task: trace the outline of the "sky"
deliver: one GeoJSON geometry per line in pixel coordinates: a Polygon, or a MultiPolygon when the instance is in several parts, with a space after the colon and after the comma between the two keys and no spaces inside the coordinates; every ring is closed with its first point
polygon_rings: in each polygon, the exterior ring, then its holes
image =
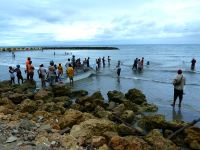
{"type": "Polygon", "coordinates": [[[200,0],[0,0],[0,46],[26,46],[49,45],[69,45],[76,44],[85,45],[134,44],[200,44],[200,0]]]}

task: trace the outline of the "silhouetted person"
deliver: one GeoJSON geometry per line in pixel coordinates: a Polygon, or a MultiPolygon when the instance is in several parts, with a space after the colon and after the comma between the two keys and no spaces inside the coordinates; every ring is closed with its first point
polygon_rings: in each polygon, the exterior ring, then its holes
{"type": "Polygon", "coordinates": [[[195,68],[196,60],[193,58],[191,62],[191,70],[194,70],[195,68]]]}

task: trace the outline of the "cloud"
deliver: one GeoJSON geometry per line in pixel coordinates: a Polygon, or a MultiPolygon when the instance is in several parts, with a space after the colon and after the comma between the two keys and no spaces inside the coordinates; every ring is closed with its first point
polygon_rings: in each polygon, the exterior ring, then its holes
{"type": "Polygon", "coordinates": [[[161,0],[144,1],[136,0],[128,0],[124,1],[118,0],[109,0],[111,1],[103,0],[99,1],[87,0],[82,1],[80,0],[42,0],[27,1],[21,0],[8,0],[2,2],[0,6],[0,45],[31,45],[55,43],[62,43],[81,42],[92,43],[96,41],[98,43],[109,43],[113,41],[116,41],[120,43],[125,43],[129,42],[130,44],[137,40],[140,43],[151,43],[154,38],[153,42],[157,41],[160,43],[173,39],[173,41],[177,39],[177,43],[182,39],[182,41],[191,42],[193,38],[196,43],[199,41],[194,39],[199,36],[200,28],[200,0],[167,0],[169,1],[161,0]]]}

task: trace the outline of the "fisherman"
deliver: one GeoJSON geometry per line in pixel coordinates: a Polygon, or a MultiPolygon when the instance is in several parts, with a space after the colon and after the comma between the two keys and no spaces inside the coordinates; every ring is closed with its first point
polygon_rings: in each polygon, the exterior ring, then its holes
{"type": "Polygon", "coordinates": [[[63,74],[63,68],[61,64],[60,62],[57,69],[58,69],[58,80],[61,81],[61,77],[63,74]]]}
{"type": "Polygon", "coordinates": [[[70,85],[73,85],[73,80],[74,74],[74,70],[71,64],[69,64],[69,66],[67,70],[67,74],[69,78],[70,81],[70,85]]]}
{"type": "Polygon", "coordinates": [[[28,66],[28,70],[27,71],[30,77],[30,80],[33,81],[34,71],[34,66],[32,65],[32,61],[30,61],[28,66]]]}
{"type": "Polygon", "coordinates": [[[27,80],[31,79],[30,78],[30,75],[28,71],[28,65],[30,64],[31,58],[29,56],[26,61],[26,68],[25,72],[27,75],[27,80]]]}
{"type": "Polygon", "coordinates": [[[15,76],[14,72],[15,72],[13,68],[10,66],[9,67],[10,79],[10,83],[13,84],[15,84],[15,76]]]}
{"type": "Polygon", "coordinates": [[[102,58],[103,66],[104,68],[105,66],[105,57],[102,58]]]}
{"type": "Polygon", "coordinates": [[[138,69],[137,64],[138,66],[138,59],[137,57],[134,61],[134,63],[132,69],[133,69],[137,70],[138,69]]]}
{"type": "Polygon", "coordinates": [[[20,84],[20,80],[21,80],[23,84],[23,79],[22,74],[20,69],[20,65],[15,66],[17,67],[15,70],[18,81],[18,84],[20,84]]]}
{"type": "Polygon", "coordinates": [[[117,74],[119,78],[121,72],[120,61],[118,61],[118,65],[116,66],[117,70],[117,74]]]}
{"type": "Polygon", "coordinates": [[[110,62],[111,60],[109,55],[107,59],[108,59],[108,64],[110,67],[110,62]]]}
{"type": "Polygon", "coordinates": [[[52,61],[54,60],[50,61],[50,66],[48,67],[48,71],[47,75],[49,83],[50,86],[54,85],[56,76],[55,73],[54,62],[52,61]]]}
{"type": "Polygon", "coordinates": [[[196,60],[193,58],[191,61],[191,70],[194,70],[195,68],[196,60]]]}
{"type": "Polygon", "coordinates": [[[177,76],[176,77],[173,81],[174,89],[174,97],[173,104],[170,105],[174,107],[175,107],[175,105],[177,97],[179,97],[179,107],[181,107],[181,103],[183,98],[183,93],[185,82],[185,78],[182,73],[182,71],[180,68],[177,72],[177,76]]]}
{"type": "Polygon", "coordinates": [[[46,87],[46,80],[45,82],[47,72],[46,69],[45,69],[43,64],[41,64],[38,70],[38,74],[40,79],[41,79],[41,83],[43,89],[44,88],[46,87]]]}

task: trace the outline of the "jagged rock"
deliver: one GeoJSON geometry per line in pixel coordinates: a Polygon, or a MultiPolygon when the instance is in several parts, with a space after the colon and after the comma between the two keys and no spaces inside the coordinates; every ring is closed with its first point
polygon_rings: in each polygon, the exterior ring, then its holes
{"type": "Polygon", "coordinates": [[[109,145],[110,145],[112,149],[117,150],[150,150],[149,146],[147,144],[144,140],[137,137],[132,136],[122,137],[118,136],[114,136],[111,140],[109,145]]]}
{"type": "Polygon", "coordinates": [[[75,97],[82,97],[88,95],[88,91],[84,90],[74,90],[76,91],[72,91],[72,96],[75,97]]]}
{"type": "Polygon", "coordinates": [[[59,97],[55,97],[53,100],[53,102],[57,103],[58,102],[62,102],[71,101],[69,97],[67,96],[63,96],[59,97]]]}
{"type": "Polygon", "coordinates": [[[124,111],[125,111],[125,107],[124,104],[121,104],[119,105],[113,109],[113,113],[118,116],[121,116],[124,111]]]}
{"type": "Polygon", "coordinates": [[[11,143],[16,141],[17,139],[18,138],[14,136],[10,136],[6,141],[6,143],[11,143]]]}
{"type": "Polygon", "coordinates": [[[99,149],[97,150],[109,150],[111,149],[107,146],[109,145],[104,144],[103,146],[99,147],[99,149]]]}
{"type": "Polygon", "coordinates": [[[9,114],[14,114],[14,110],[13,109],[9,109],[8,106],[7,108],[5,104],[4,106],[0,106],[0,113],[2,113],[6,115],[9,114]]]}
{"type": "Polygon", "coordinates": [[[97,91],[93,93],[90,97],[90,99],[95,99],[104,100],[104,98],[101,93],[100,91],[97,91]]]}
{"type": "Polygon", "coordinates": [[[149,133],[149,134],[145,136],[145,140],[151,145],[152,145],[152,149],[157,150],[161,150],[159,149],[166,150],[180,150],[180,148],[176,146],[173,142],[167,139],[165,139],[159,131],[160,130],[155,129],[153,130],[149,133]]]}
{"type": "Polygon", "coordinates": [[[55,97],[66,96],[71,96],[71,88],[67,86],[62,84],[57,84],[59,85],[55,85],[52,87],[52,91],[55,97]]]}
{"type": "Polygon", "coordinates": [[[42,100],[46,102],[48,102],[52,101],[53,97],[53,96],[52,92],[44,89],[41,89],[35,94],[34,99],[37,100],[42,100]]]}
{"type": "Polygon", "coordinates": [[[105,137],[101,136],[93,136],[92,138],[92,142],[91,143],[93,147],[97,148],[102,146],[107,143],[106,142],[106,141],[105,137]]]}
{"type": "Polygon", "coordinates": [[[114,109],[116,107],[116,103],[112,101],[110,101],[109,104],[108,108],[106,109],[110,110],[114,109]]]}
{"type": "Polygon", "coordinates": [[[30,91],[34,92],[32,91],[36,89],[36,82],[35,81],[25,80],[25,82],[23,84],[19,85],[15,85],[16,87],[13,91],[17,93],[24,93],[26,91],[30,91]]]}
{"type": "Polygon", "coordinates": [[[112,101],[117,103],[121,103],[123,100],[125,96],[124,95],[122,92],[114,90],[115,91],[110,91],[107,93],[109,101],[112,101]]]}
{"type": "Polygon", "coordinates": [[[22,119],[21,122],[20,122],[18,127],[19,129],[30,130],[35,127],[37,126],[34,124],[34,123],[27,119],[22,119]]]}
{"type": "Polygon", "coordinates": [[[64,109],[63,104],[62,102],[59,106],[59,103],[49,102],[51,103],[45,103],[42,108],[42,110],[44,110],[48,112],[55,112],[53,113],[57,112],[59,114],[63,114],[65,111],[65,107],[64,109]]]}
{"type": "Polygon", "coordinates": [[[15,104],[20,104],[24,99],[23,100],[24,96],[25,95],[18,93],[12,93],[14,94],[10,94],[8,98],[15,104]]]}
{"type": "Polygon", "coordinates": [[[134,103],[138,104],[142,104],[142,103],[146,102],[146,97],[145,96],[140,90],[136,89],[130,89],[125,95],[126,98],[134,103]]]}
{"type": "Polygon", "coordinates": [[[128,123],[131,123],[134,119],[135,115],[133,111],[131,110],[125,110],[120,117],[121,119],[128,123]]]}
{"type": "Polygon", "coordinates": [[[140,112],[155,112],[159,109],[158,108],[155,104],[149,104],[145,102],[141,105],[140,104],[139,111],[140,112]]]}
{"type": "Polygon", "coordinates": [[[108,120],[102,119],[91,119],[87,120],[83,122],[82,122],[78,125],[74,125],[71,130],[69,134],[77,139],[80,138],[84,140],[82,141],[86,141],[90,139],[94,136],[101,136],[104,132],[109,131],[116,131],[116,127],[114,123],[108,120]]]}
{"type": "Polygon", "coordinates": [[[74,125],[79,124],[84,121],[90,119],[95,118],[95,117],[88,113],[83,113],[77,110],[70,109],[66,111],[64,115],[65,116],[62,116],[59,120],[59,125],[61,129],[63,129],[67,127],[71,127],[70,128],[74,125]]]}
{"type": "Polygon", "coordinates": [[[103,118],[108,119],[112,112],[108,111],[107,111],[103,108],[99,106],[97,106],[97,108],[95,110],[95,116],[99,118],[103,118]]]}
{"type": "Polygon", "coordinates": [[[36,102],[32,100],[28,99],[26,99],[21,103],[20,108],[22,113],[23,112],[34,113],[37,109],[36,102]]]}
{"type": "Polygon", "coordinates": [[[196,126],[193,126],[185,130],[186,138],[184,140],[189,146],[191,149],[200,149],[200,128],[196,126]]]}
{"type": "Polygon", "coordinates": [[[7,92],[12,90],[12,86],[10,85],[10,81],[6,81],[8,80],[0,82],[0,93],[2,93],[7,92]]]}
{"type": "Polygon", "coordinates": [[[132,110],[134,112],[138,112],[138,111],[140,107],[139,105],[138,107],[138,105],[134,103],[129,100],[124,99],[122,102],[124,105],[126,110],[132,110]]]}
{"type": "Polygon", "coordinates": [[[141,131],[135,128],[127,126],[125,124],[121,124],[117,126],[117,131],[120,136],[135,135],[140,135],[143,133],[141,131]]]}
{"type": "Polygon", "coordinates": [[[139,120],[138,125],[144,129],[149,130],[156,129],[160,129],[165,128],[165,122],[166,124],[165,117],[163,115],[159,115],[160,114],[156,115],[150,116],[145,116],[141,119],[139,120]]]}
{"type": "Polygon", "coordinates": [[[10,105],[12,108],[14,106],[12,101],[6,97],[4,97],[0,99],[0,105],[8,105],[6,106],[10,105]]]}

